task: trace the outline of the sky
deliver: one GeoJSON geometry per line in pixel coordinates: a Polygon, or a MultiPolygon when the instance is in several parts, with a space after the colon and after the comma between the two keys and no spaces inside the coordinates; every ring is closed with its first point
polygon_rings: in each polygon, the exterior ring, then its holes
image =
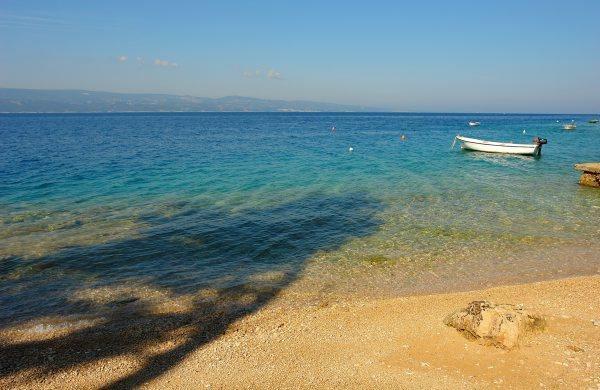
{"type": "Polygon", "coordinates": [[[213,97],[235,95],[280,99],[299,99],[378,107],[395,111],[444,112],[499,112],[600,113],[600,1],[462,1],[422,1],[407,3],[396,1],[113,1],[0,0],[0,88],[84,89],[120,92],[163,93],[213,97]]]}

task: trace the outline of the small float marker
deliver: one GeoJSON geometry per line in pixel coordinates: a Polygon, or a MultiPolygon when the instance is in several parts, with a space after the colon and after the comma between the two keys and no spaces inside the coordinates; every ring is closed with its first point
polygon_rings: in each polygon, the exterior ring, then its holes
{"type": "Polygon", "coordinates": [[[336,127],[334,126],[332,126],[331,131],[334,132],[336,131],[336,127]]]}
{"type": "Polygon", "coordinates": [[[354,150],[353,147],[349,147],[348,151],[351,152],[354,150]]]}
{"type": "Polygon", "coordinates": [[[524,129],[522,133],[525,134],[526,134],[526,130],[524,129]]]}
{"type": "Polygon", "coordinates": [[[406,140],[406,137],[403,133],[400,138],[403,142],[404,141],[406,140]]]}

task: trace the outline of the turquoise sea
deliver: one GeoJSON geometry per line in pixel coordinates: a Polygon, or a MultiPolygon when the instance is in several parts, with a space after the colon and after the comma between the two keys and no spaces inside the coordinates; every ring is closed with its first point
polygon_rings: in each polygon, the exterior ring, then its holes
{"type": "Polygon", "coordinates": [[[261,302],[288,291],[300,296],[381,296],[452,290],[600,272],[600,191],[578,186],[574,163],[600,160],[600,125],[587,124],[588,115],[518,115],[279,113],[160,113],[152,114],[70,114],[0,115],[0,327],[5,328],[50,318],[103,312],[130,302],[147,300],[172,304],[242,292],[251,295],[250,301],[261,302]],[[536,135],[549,139],[540,158],[484,154],[449,148],[456,134],[501,141],[528,142],[536,135]],[[562,131],[562,122],[576,120],[579,126],[573,132],[562,131]],[[468,128],[467,120],[480,120],[481,127],[468,128]]]}

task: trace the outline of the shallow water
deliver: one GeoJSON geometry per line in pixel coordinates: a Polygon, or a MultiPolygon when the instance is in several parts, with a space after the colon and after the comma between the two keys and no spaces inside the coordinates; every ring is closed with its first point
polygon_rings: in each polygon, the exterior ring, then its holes
{"type": "Polygon", "coordinates": [[[493,284],[600,272],[600,191],[579,187],[573,163],[600,159],[600,126],[587,124],[584,116],[539,115],[349,114],[294,113],[212,114],[176,114],[0,115],[0,276],[0,324],[12,324],[48,315],[82,314],[119,304],[131,296],[171,300],[243,286],[291,289],[306,293],[383,295],[450,290],[493,284]],[[493,155],[449,149],[457,133],[491,140],[528,142],[535,134],[549,139],[540,158],[493,155]],[[565,132],[558,123],[574,119],[580,124],[575,132],[565,132]],[[470,118],[482,121],[481,127],[472,129],[465,125],[470,118]]]}

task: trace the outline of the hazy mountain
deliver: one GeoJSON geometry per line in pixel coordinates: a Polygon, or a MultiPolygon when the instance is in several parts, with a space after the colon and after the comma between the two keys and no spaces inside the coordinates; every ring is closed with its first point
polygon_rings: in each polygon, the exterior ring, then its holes
{"type": "Polygon", "coordinates": [[[0,112],[8,113],[25,112],[54,112],[58,113],[77,112],[235,112],[245,111],[249,112],[300,111],[331,112],[381,111],[380,110],[366,107],[307,101],[270,100],[236,96],[230,96],[219,98],[210,98],[162,94],[139,94],[103,92],[80,90],[45,90],[0,88],[0,112]]]}

